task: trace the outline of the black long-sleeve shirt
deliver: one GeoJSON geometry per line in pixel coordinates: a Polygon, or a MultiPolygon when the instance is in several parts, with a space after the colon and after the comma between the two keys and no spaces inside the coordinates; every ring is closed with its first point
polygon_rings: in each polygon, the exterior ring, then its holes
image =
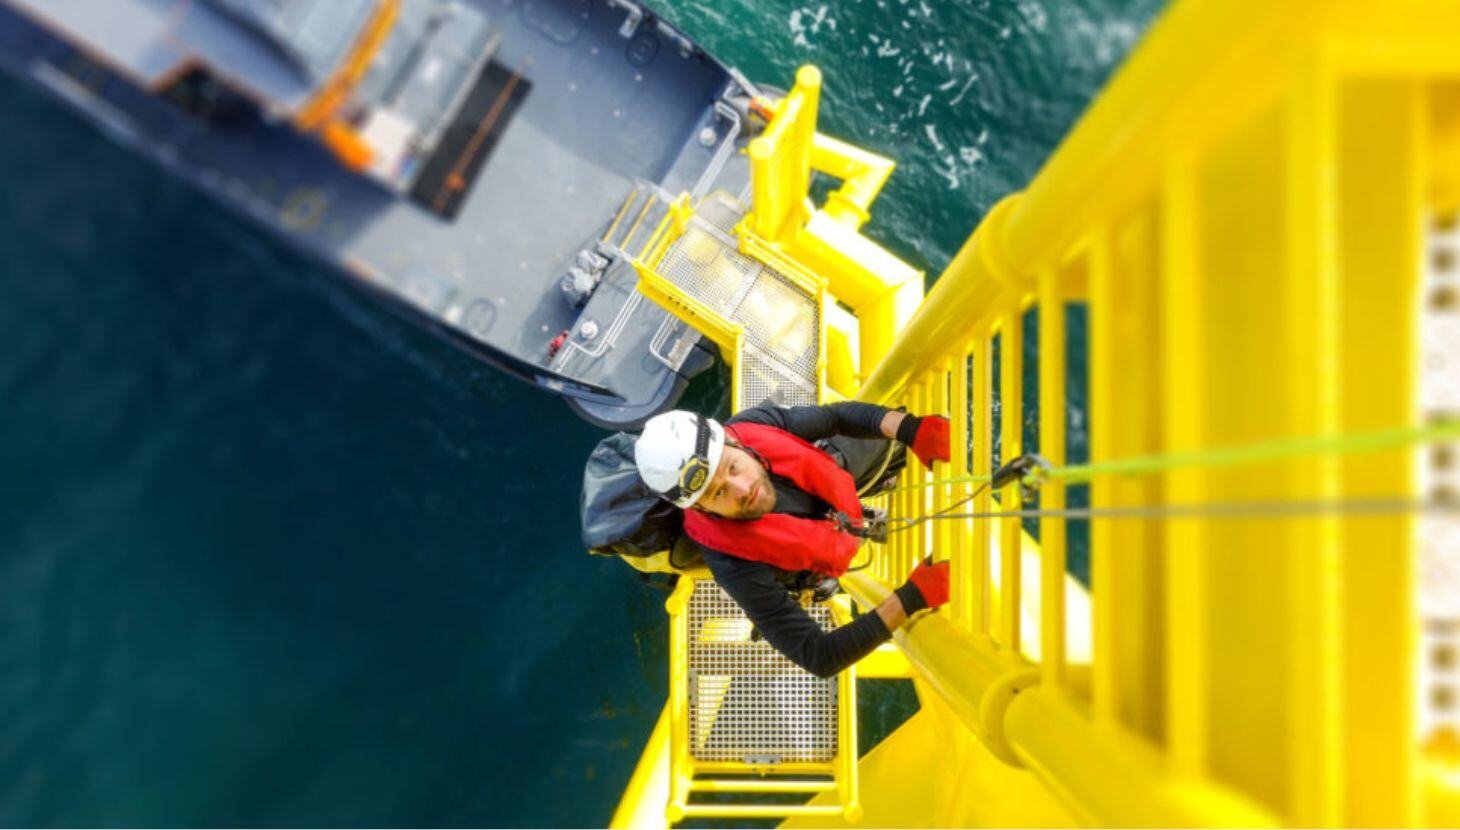
{"type": "MultiPolygon", "coordinates": [[[[704,561],[720,586],[737,602],[766,641],[789,659],[819,677],[830,677],[849,667],[891,636],[878,614],[869,612],[832,631],[824,631],[788,592],[788,583],[796,576],[765,563],[738,558],[722,552],[705,549],[704,561]]],[[[838,434],[861,438],[881,438],[880,425],[887,408],[859,402],[843,402],[821,406],[782,407],[765,405],[745,410],[728,420],[727,424],[752,423],[777,427],[810,442],[838,434]]],[[[773,512],[823,519],[830,507],[826,503],[795,486],[790,480],[771,474],[771,481],[777,497],[773,512]]]]}

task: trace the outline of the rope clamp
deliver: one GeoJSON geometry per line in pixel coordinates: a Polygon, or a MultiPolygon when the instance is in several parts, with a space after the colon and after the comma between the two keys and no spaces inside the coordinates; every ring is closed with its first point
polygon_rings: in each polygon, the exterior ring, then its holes
{"type": "Polygon", "coordinates": [[[1027,453],[1015,458],[995,470],[988,485],[995,492],[1016,482],[1020,485],[1021,500],[1027,502],[1037,501],[1039,487],[1047,480],[1052,469],[1050,462],[1037,454],[1027,453]]]}

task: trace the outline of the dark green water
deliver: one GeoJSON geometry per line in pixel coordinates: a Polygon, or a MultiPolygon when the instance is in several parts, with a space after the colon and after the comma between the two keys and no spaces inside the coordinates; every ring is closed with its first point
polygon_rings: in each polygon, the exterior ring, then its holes
{"type": "MultiPolygon", "coordinates": [[[[620,564],[588,558],[577,546],[576,496],[583,457],[600,435],[552,398],[495,374],[380,312],[331,277],[6,78],[0,85],[0,521],[0,825],[594,825],[606,822],[667,693],[663,596],[644,591],[620,564]]],[[[799,63],[816,62],[827,73],[822,129],[900,159],[869,232],[936,275],[994,200],[1025,183],[1156,12],[1156,0],[793,3],[776,0],[673,1],[658,7],[710,49],[756,78],[786,86],[799,63]]]]}

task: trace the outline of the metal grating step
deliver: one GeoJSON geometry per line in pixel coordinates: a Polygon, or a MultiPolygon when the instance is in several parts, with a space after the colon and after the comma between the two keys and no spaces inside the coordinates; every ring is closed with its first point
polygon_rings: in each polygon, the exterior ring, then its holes
{"type": "Polygon", "coordinates": [[[784,405],[806,405],[818,403],[821,319],[817,299],[775,270],[739,253],[734,239],[724,229],[726,212],[711,199],[691,220],[684,233],[668,247],[657,269],[666,279],[725,318],[743,325],[747,336],[738,366],[744,407],[769,402],[784,405]]]}
{"type": "MultiPolygon", "coordinates": [[[[738,762],[762,765],[833,762],[838,751],[838,686],[835,678],[819,679],[792,663],[762,640],[752,637],[752,626],[738,606],[713,580],[697,581],[688,606],[688,692],[691,757],[700,762],[738,762]]],[[[833,627],[829,610],[815,605],[807,611],[824,629],[833,627]]]]}

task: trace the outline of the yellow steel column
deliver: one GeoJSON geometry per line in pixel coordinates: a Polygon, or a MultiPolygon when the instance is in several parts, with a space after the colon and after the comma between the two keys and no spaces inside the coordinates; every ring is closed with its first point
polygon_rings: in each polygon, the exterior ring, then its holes
{"type": "MultiPolygon", "coordinates": [[[[973,475],[987,476],[992,468],[992,412],[991,337],[986,327],[977,331],[974,348],[972,402],[974,426],[973,437],[973,475]]],[[[988,635],[992,621],[990,558],[994,520],[979,517],[973,521],[971,564],[969,571],[970,602],[968,619],[971,630],[977,635],[988,635]]],[[[982,488],[973,501],[973,512],[983,514],[991,513],[992,499],[989,488],[982,488]]]]}
{"type": "MultiPolygon", "coordinates": [[[[971,443],[971,425],[968,415],[970,400],[967,347],[962,345],[956,352],[952,367],[952,397],[949,414],[950,424],[950,462],[947,466],[947,476],[954,478],[963,478],[971,475],[967,461],[971,443]]],[[[970,609],[975,596],[972,592],[970,576],[974,546],[971,539],[972,523],[965,519],[944,521],[951,526],[951,547],[945,552],[950,558],[950,607],[948,612],[952,620],[965,630],[969,629],[970,609]]],[[[968,482],[960,482],[953,485],[950,495],[954,502],[960,501],[972,492],[968,482]]],[[[954,512],[971,512],[971,505],[966,502],[954,512]]]]}
{"type": "Polygon", "coordinates": [[[750,141],[746,150],[751,171],[753,218],[755,234],[765,239],[774,239],[779,227],[779,221],[784,218],[783,206],[779,203],[774,166],[774,147],[765,135],[750,141]]]}
{"type": "MultiPolygon", "coordinates": [[[[936,363],[930,378],[929,410],[923,415],[947,415],[949,411],[948,379],[950,362],[946,359],[936,363]]],[[[954,524],[951,520],[934,520],[931,529],[933,542],[928,550],[936,559],[944,560],[952,555],[954,524]]],[[[943,483],[932,487],[930,512],[943,511],[950,503],[950,485],[943,483]]],[[[951,475],[951,441],[950,437],[950,462],[936,466],[933,471],[933,479],[948,479],[951,475]]]]}
{"type": "Polygon", "coordinates": [[[666,603],[666,608],[670,616],[670,669],[668,706],[670,717],[670,767],[669,802],[666,806],[666,817],[672,824],[683,819],[689,796],[689,787],[693,774],[689,749],[688,700],[688,604],[696,581],[686,577],[681,579],[666,603]]]}
{"type": "MultiPolygon", "coordinates": [[[[1150,339],[1160,329],[1153,305],[1157,289],[1154,223],[1150,211],[1141,211],[1114,226],[1093,244],[1091,270],[1090,365],[1092,461],[1149,454],[1161,447],[1156,405],[1159,393],[1155,351],[1150,339]]],[[[1092,579],[1096,614],[1095,645],[1095,679],[1096,709],[1154,741],[1164,739],[1163,699],[1165,623],[1162,596],[1164,562],[1159,546],[1159,522],[1136,519],[1097,519],[1092,522],[1092,579]]],[[[1160,490],[1148,476],[1098,476],[1092,483],[1093,507],[1135,507],[1160,503],[1160,490]]]]}
{"type": "Polygon", "coordinates": [[[837,726],[838,750],[836,761],[836,789],[842,808],[842,817],[849,822],[856,822],[862,815],[858,783],[857,698],[856,666],[854,665],[841,673],[837,679],[839,699],[838,704],[839,709],[837,726]]]}
{"type": "MultiPolygon", "coordinates": [[[[1038,290],[1039,378],[1039,453],[1055,467],[1065,465],[1066,370],[1065,350],[1066,342],[1065,307],[1058,272],[1051,268],[1040,273],[1038,290]]],[[[1064,682],[1066,654],[1065,632],[1066,626],[1065,582],[1066,560],[1066,522],[1062,517],[1048,516],[1040,519],[1041,579],[1041,653],[1043,682],[1053,687],[1064,682]]],[[[1040,486],[1039,508],[1056,512],[1065,508],[1065,484],[1054,479],[1040,486]]]]}
{"type": "MultiPolygon", "coordinates": [[[[1291,383],[1310,381],[1290,378],[1284,329],[1293,313],[1282,301],[1280,277],[1286,270],[1286,154],[1280,108],[1274,104],[1253,115],[1240,130],[1203,154],[1196,182],[1198,239],[1213,239],[1213,245],[1197,247],[1201,272],[1211,287],[1201,295],[1202,323],[1215,341],[1202,375],[1212,394],[1207,402],[1205,439],[1208,446],[1231,446],[1284,437],[1291,383]]],[[[1207,759],[1211,774],[1229,782],[1289,820],[1293,757],[1291,662],[1292,575],[1295,565],[1285,527],[1290,522],[1311,519],[1276,517],[1270,520],[1216,519],[1205,522],[1205,543],[1210,552],[1204,588],[1209,606],[1207,704],[1213,730],[1208,733],[1207,759]]],[[[1277,502],[1291,495],[1284,463],[1202,471],[1203,496],[1212,502],[1277,502]]]]}
{"type": "MultiPolygon", "coordinates": [[[[1113,422],[1114,404],[1113,375],[1114,366],[1113,307],[1116,301],[1106,238],[1100,234],[1089,247],[1088,364],[1089,455],[1092,460],[1111,457],[1113,440],[1108,425],[1113,422]]],[[[1118,713],[1118,693],[1115,656],[1117,640],[1114,616],[1117,611],[1112,597],[1116,563],[1113,548],[1112,524],[1104,521],[1090,521],[1090,545],[1092,604],[1092,710],[1099,720],[1116,721],[1118,713]]],[[[1089,484],[1089,503],[1095,507],[1112,504],[1113,483],[1111,477],[1098,477],[1089,484]]]]}
{"type": "Polygon", "coordinates": [[[672,744],[670,733],[671,708],[667,703],[659,717],[638,763],[622,795],[608,826],[617,830],[648,830],[662,826],[666,818],[666,805],[670,798],[670,775],[672,744]]]}
{"type": "MultiPolygon", "coordinates": [[[[1284,432],[1295,435],[1333,435],[1338,425],[1338,307],[1336,202],[1333,172],[1336,131],[1333,82],[1318,48],[1314,54],[1298,62],[1285,110],[1288,261],[1280,299],[1286,307],[1283,349],[1288,361],[1276,368],[1287,376],[1288,407],[1284,432]]],[[[1332,825],[1339,821],[1342,763],[1339,731],[1342,687],[1340,683],[1338,522],[1335,516],[1286,520],[1280,544],[1287,549],[1289,615],[1282,635],[1290,643],[1288,716],[1292,731],[1290,810],[1294,822],[1305,825],[1332,825]]],[[[1321,456],[1294,460],[1289,466],[1286,496],[1299,499],[1333,499],[1339,492],[1337,457],[1321,456]]]]}
{"type": "MultiPolygon", "coordinates": [[[[1417,80],[1395,77],[1346,81],[1339,96],[1338,207],[1341,297],[1340,377],[1343,431],[1360,431],[1407,423],[1415,418],[1416,313],[1424,299],[1416,296],[1424,255],[1422,234],[1430,159],[1427,143],[1430,117],[1424,87],[1417,80]]],[[[1415,734],[1416,567],[1415,516],[1344,517],[1340,558],[1344,576],[1342,599],[1342,736],[1346,746],[1342,823],[1362,826],[1411,826],[1424,821],[1418,809],[1415,734]]],[[[1412,452],[1347,455],[1342,461],[1343,495],[1348,498],[1391,498],[1414,489],[1412,452]]]]}
{"type": "MultiPolygon", "coordinates": [[[[1189,159],[1179,158],[1167,164],[1161,195],[1163,232],[1162,359],[1162,384],[1165,389],[1163,423],[1168,448],[1177,452],[1205,446],[1207,404],[1203,382],[1208,332],[1202,314],[1202,273],[1199,261],[1194,174],[1189,159]]],[[[1206,773],[1210,716],[1208,704],[1208,582],[1214,575],[1207,570],[1206,519],[1188,518],[1165,521],[1163,542],[1168,559],[1165,604],[1169,630],[1166,653],[1168,663],[1166,729],[1172,766],[1182,774],[1200,776],[1206,773]]],[[[1205,501],[1202,470],[1177,467],[1166,474],[1165,499],[1176,504],[1196,504],[1205,501]]]]}
{"type": "MultiPolygon", "coordinates": [[[[915,477],[918,487],[913,493],[914,503],[912,515],[925,516],[930,512],[929,508],[932,498],[932,473],[915,458],[910,460],[910,464],[918,469],[915,477]]],[[[909,559],[905,564],[908,572],[917,567],[919,563],[929,552],[929,538],[935,532],[934,523],[926,523],[909,534],[914,537],[909,559]]],[[[929,411],[932,397],[931,372],[925,371],[917,377],[911,411],[918,415],[929,411]]]]}
{"type": "MultiPolygon", "coordinates": [[[[795,78],[794,92],[803,97],[801,116],[794,123],[795,134],[789,137],[794,153],[790,168],[794,175],[786,177],[785,197],[798,203],[807,198],[810,188],[813,147],[819,109],[819,102],[823,78],[818,67],[807,64],[798,68],[795,78]]],[[[791,210],[798,211],[797,207],[792,205],[791,210]]]]}
{"type": "MultiPolygon", "coordinates": [[[[1006,464],[1022,453],[1022,403],[1023,339],[1022,311],[1017,303],[1006,311],[1000,322],[1000,388],[1001,464],[1006,464]]],[[[1015,655],[1021,651],[1021,573],[1022,521],[1017,515],[1000,518],[1000,575],[998,641],[1015,655]]],[[[1006,512],[1021,510],[1021,500],[1018,485],[1006,487],[999,494],[999,510],[1006,512]]]]}

